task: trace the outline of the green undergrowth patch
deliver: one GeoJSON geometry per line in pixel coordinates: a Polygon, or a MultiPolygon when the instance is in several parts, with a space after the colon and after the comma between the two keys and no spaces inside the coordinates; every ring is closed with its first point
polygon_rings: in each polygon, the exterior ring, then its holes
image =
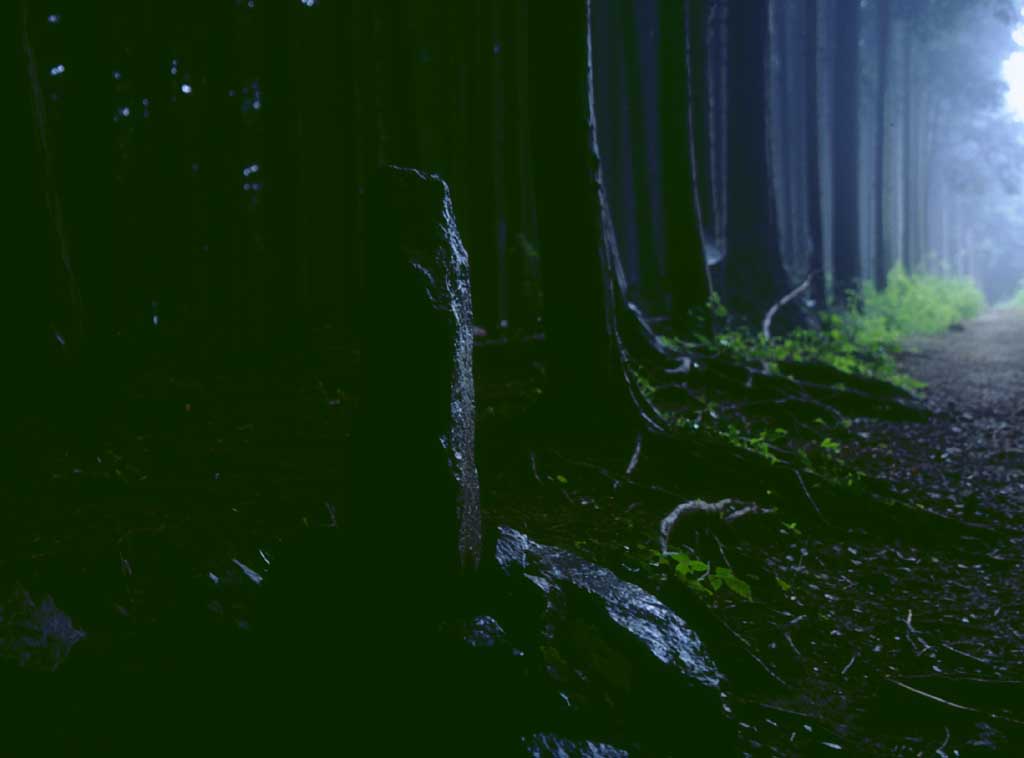
{"type": "Polygon", "coordinates": [[[823,312],[818,315],[819,328],[799,328],[786,334],[765,338],[763,334],[746,325],[729,319],[727,312],[715,294],[709,304],[709,311],[718,321],[729,325],[710,336],[699,334],[686,340],[663,338],[665,344],[686,353],[696,353],[738,364],[757,364],[770,372],[777,373],[782,362],[824,363],[842,372],[880,379],[909,390],[918,390],[924,385],[898,370],[897,360],[898,340],[879,340],[878,314],[869,316],[853,311],[842,313],[823,312]]]}
{"type": "Polygon", "coordinates": [[[627,563],[631,571],[641,573],[649,578],[657,576],[665,580],[679,582],[707,602],[715,604],[720,600],[735,601],[750,601],[754,599],[754,591],[749,581],[736,573],[731,566],[714,564],[710,559],[705,560],[683,551],[663,553],[649,545],[634,548],[627,553],[630,557],[627,563]]]}
{"type": "Polygon", "coordinates": [[[1024,309],[1024,280],[1022,280],[1013,296],[1004,302],[1000,303],[1000,307],[1004,307],[1020,309],[1024,309]]]}
{"type": "Polygon", "coordinates": [[[861,345],[896,346],[905,336],[938,333],[959,322],[978,316],[986,306],[985,298],[972,279],[965,277],[947,278],[923,274],[909,275],[898,265],[889,273],[886,290],[879,291],[870,283],[865,284],[860,294],[852,299],[851,308],[844,318],[848,323],[850,336],[861,345]]]}

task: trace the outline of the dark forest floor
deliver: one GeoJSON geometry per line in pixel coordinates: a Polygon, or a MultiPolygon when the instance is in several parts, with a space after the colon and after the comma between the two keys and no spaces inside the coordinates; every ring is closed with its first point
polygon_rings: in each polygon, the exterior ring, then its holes
{"type": "MultiPolygon", "coordinates": [[[[714,617],[706,619],[683,597],[681,611],[695,623],[731,680],[743,751],[753,755],[884,754],[888,755],[1024,755],[1024,582],[1020,569],[1024,557],[1024,313],[1000,309],[939,336],[912,340],[899,360],[905,372],[929,384],[923,395],[933,415],[926,423],[898,423],[856,418],[844,429],[822,429],[840,445],[836,455],[848,469],[865,475],[883,495],[950,518],[934,531],[910,524],[895,530],[870,516],[826,525],[782,508],[778,518],[747,528],[696,528],[681,541],[688,554],[714,565],[726,564],[752,586],[752,602],[720,590],[709,602],[714,617]],[[724,646],[710,637],[724,630],[734,637],[724,646]]],[[[542,517],[533,503],[522,510],[517,527],[577,550],[642,583],[648,578],[637,555],[655,546],[658,522],[678,502],[660,492],[605,487],[565,455],[554,454],[540,472],[553,491],[542,517]]],[[[671,480],[675,493],[712,500],[729,492],[701,481],[700,474],[666,477],[666,472],[641,471],[632,479],[671,480]]],[[[627,443],[605,457],[604,467],[621,472],[631,452],[627,443]]],[[[653,590],[680,603],[675,583],[653,580],[653,590]]]]}
{"type": "MultiPolygon", "coordinates": [[[[1024,313],[996,310],[956,331],[914,342],[900,360],[908,373],[928,383],[925,399],[934,416],[922,424],[861,419],[822,433],[837,441],[840,462],[884,484],[885,494],[955,519],[952,530],[891,530],[871,517],[818,524],[805,506],[725,527],[700,525],[678,538],[689,554],[731,569],[751,586],[751,601],[723,590],[705,600],[650,568],[659,522],[682,498],[727,498],[728,483],[707,481],[680,459],[677,465],[644,457],[629,477],[622,474],[635,448],[633,439],[531,439],[514,422],[538,393],[542,375],[537,347],[478,350],[478,456],[487,522],[508,524],[541,541],[568,547],[651,589],[692,619],[725,671],[744,751],[754,755],[880,754],[920,755],[1024,754],[1024,591],[1020,567],[1024,556],[1024,313]]],[[[134,678],[105,712],[108,723],[65,720],[63,709],[80,710],[96,681],[160,673],[186,677],[219,664],[228,648],[250,670],[260,664],[239,654],[259,603],[260,584],[288,543],[310,528],[332,524],[343,500],[354,382],[345,355],[324,349],[314,363],[284,366],[274,381],[231,376],[199,383],[160,365],[129,378],[103,414],[98,444],[58,435],[41,423],[25,425],[22,445],[8,451],[16,476],[5,478],[0,526],[0,595],[9,613],[23,588],[38,605],[46,595],[86,634],[58,675],[76,684],[64,700],[50,684],[26,685],[23,708],[46,713],[47,733],[37,748],[95,743],[81,729],[109,735],[133,698],[134,678]]],[[[322,630],[312,644],[329,644],[330,630],[322,630]]]]}

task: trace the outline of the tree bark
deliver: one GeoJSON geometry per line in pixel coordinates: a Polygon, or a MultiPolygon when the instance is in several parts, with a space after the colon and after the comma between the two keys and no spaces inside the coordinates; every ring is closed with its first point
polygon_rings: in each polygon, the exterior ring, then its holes
{"type": "Polygon", "coordinates": [[[660,98],[663,192],[666,252],[671,290],[673,319],[677,328],[685,333],[706,319],[692,320],[693,311],[705,305],[710,294],[710,282],[704,256],[697,187],[694,138],[690,120],[694,117],[692,75],[688,61],[691,57],[690,26],[684,4],[678,0],[660,0],[659,58],[661,91],[660,98]]]}
{"type": "MultiPolygon", "coordinates": [[[[4,302],[8,309],[6,334],[10,335],[8,353],[25,369],[9,372],[16,385],[14,398],[21,398],[20,389],[30,396],[45,394],[33,381],[46,373],[35,370],[50,359],[62,357],[73,363],[82,348],[84,329],[81,297],[73,265],[71,241],[65,218],[64,205],[55,171],[52,140],[36,54],[30,32],[30,5],[28,0],[20,0],[7,6],[10,49],[16,53],[11,57],[12,111],[9,115],[13,141],[11,179],[18,191],[10,197],[13,246],[8,261],[4,302]]],[[[68,388],[57,388],[63,395],[68,388]]]]}
{"type": "Polygon", "coordinates": [[[805,0],[804,11],[806,25],[803,40],[803,60],[805,75],[805,99],[806,181],[807,215],[810,247],[808,265],[809,271],[814,272],[811,283],[811,295],[817,307],[822,308],[826,306],[824,253],[822,235],[822,217],[819,132],[820,126],[818,100],[818,0],[805,0]]]}
{"type": "Polygon", "coordinates": [[[290,352],[299,348],[297,341],[302,321],[299,310],[305,306],[305,299],[301,297],[303,254],[297,247],[297,207],[299,179],[295,158],[302,126],[302,114],[297,110],[294,96],[294,59],[293,44],[294,10],[290,4],[268,3],[266,20],[266,71],[261,98],[265,129],[265,145],[263,166],[266,235],[265,264],[262,273],[264,303],[259,338],[274,347],[290,352]]]}
{"type": "Polygon", "coordinates": [[[215,2],[204,5],[208,34],[205,40],[207,76],[204,98],[203,140],[200,166],[206,216],[207,250],[204,258],[208,261],[204,281],[193,286],[204,286],[205,292],[200,293],[205,305],[206,323],[193,330],[196,338],[205,341],[202,359],[204,364],[237,356],[242,348],[240,316],[243,308],[245,275],[243,263],[240,259],[240,218],[242,213],[239,190],[243,182],[251,184],[260,180],[259,172],[250,178],[244,176],[238,141],[242,126],[239,84],[234,77],[235,47],[233,43],[234,7],[229,3],[215,2]]]}
{"type": "Polygon", "coordinates": [[[709,73],[712,68],[708,38],[708,27],[710,20],[708,0],[689,0],[687,4],[687,66],[689,90],[689,108],[692,155],[695,178],[697,205],[701,227],[702,243],[706,239],[715,239],[718,221],[714,192],[712,144],[711,131],[713,104],[711,100],[709,73]]]}
{"type": "Polygon", "coordinates": [[[533,285],[529,256],[531,239],[535,239],[535,228],[531,211],[533,207],[529,134],[527,30],[529,4],[522,1],[504,5],[507,48],[503,61],[505,68],[506,116],[505,189],[507,233],[508,311],[510,326],[526,330],[535,326],[538,314],[533,307],[530,289],[533,285]]]}
{"type": "Polygon", "coordinates": [[[619,313],[624,310],[623,277],[604,192],[594,113],[589,0],[564,0],[560,2],[531,2],[530,9],[531,122],[536,170],[537,209],[544,283],[544,323],[548,348],[546,400],[550,408],[571,423],[586,426],[596,423],[633,427],[639,424],[659,425],[655,416],[644,411],[646,404],[629,369],[629,359],[619,332],[619,313]]]}
{"type": "Polygon", "coordinates": [[[903,169],[902,183],[903,203],[903,222],[902,239],[903,261],[909,274],[917,269],[919,251],[915,248],[917,244],[914,226],[916,222],[915,192],[916,186],[916,162],[914,158],[915,141],[913,137],[915,106],[915,96],[912,85],[912,61],[914,45],[913,34],[913,9],[908,7],[904,25],[902,86],[903,90],[903,114],[902,135],[903,169]]]}
{"type": "Polygon", "coordinates": [[[877,44],[877,85],[875,111],[876,140],[874,162],[875,178],[874,199],[875,233],[876,244],[873,273],[875,287],[880,291],[885,289],[890,258],[886,244],[885,203],[886,167],[885,163],[887,102],[888,92],[888,68],[890,40],[891,13],[889,0],[877,0],[878,39],[877,44]]]}
{"type": "Polygon", "coordinates": [[[834,62],[834,79],[832,91],[832,131],[833,135],[832,156],[833,172],[832,211],[832,264],[833,268],[832,295],[834,303],[842,305],[847,292],[858,288],[861,280],[860,219],[860,169],[858,157],[860,152],[860,65],[859,43],[860,13],[858,4],[838,0],[834,4],[834,16],[836,40],[834,62]]]}
{"type": "MultiPolygon", "coordinates": [[[[728,251],[724,263],[725,301],[735,313],[759,321],[771,306],[790,290],[781,257],[769,171],[766,99],[768,82],[768,4],[759,2],[730,8],[728,47],[730,51],[742,51],[742,56],[732,55],[728,81],[728,169],[727,173],[728,215],[727,227],[728,251]]],[[[791,306],[777,318],[784,329],[800,322],[791,306]]]]}
{"type": "Polygon", "coordinates": [[[635,289],[638,301],[649,307],[658,301],[658,269],[654,213],[655,181],[651,149],[649,114],[658,110],[657,104],[653,108],[645,86],[647,75],[642,59],[645,32],[636,2],[620,4],[621,23],[624,57],[625,105],[629,118],[629,125],[634,204],[633,211],[635,215],[637,279],[635,289]]]}

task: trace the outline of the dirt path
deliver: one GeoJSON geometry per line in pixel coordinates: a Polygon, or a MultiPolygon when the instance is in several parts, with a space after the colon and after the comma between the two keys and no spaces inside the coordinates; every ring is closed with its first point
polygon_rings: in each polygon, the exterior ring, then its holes
{"type": "Polygon", "coordinates": [[[742,730],[747,754],[816,755],[842,750],[862,754],[933,755],[1024,755],[1024,550],[1024,311],[993,311],[956,331],[913,341],[902,362],[907,372],[928,384],[926,399],[935,416],[924,424],[901,424],[855,420],[841,454],[858,470],[894,481],[892,494],[983,529],[968,529],[958,538],[927,542],[856,529],[837,534],[794,537],[760,553],[760,560],[789,588],[782,606],[731,609],[730,620],[790,685],[783,695],[750,706],[751,721],[742,730]]]}
{"type": "MultiPolygon", "coordinates": [[[[945,495],[952,495],[969,516],[974,511],[1000,520],[1006,518],[1012,527],[1021,520],[1018,513],[1024,502],[1021,474],[1024,469],[1024,311],[996,310],[966,325],[962,330],[911,341],[902,362],[906,372],[927,383],[926,400],[936,416],[926,425],[882,425],[884,433],[893,435],[891,445],[898,450],[905,469],[920,472],[945,495]]],[[[906,478],[907,471],[889,471],[894,478],[906,478]]]]}

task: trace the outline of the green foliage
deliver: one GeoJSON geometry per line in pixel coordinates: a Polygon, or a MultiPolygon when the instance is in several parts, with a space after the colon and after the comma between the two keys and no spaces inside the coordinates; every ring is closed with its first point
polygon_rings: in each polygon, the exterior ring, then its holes
{"type": "Polygon", "coordinates": [[[720,566],[712,570],[706,562],[694,559],[682,552],[673,552],[662,557],[663,562],[674,567],[675,576],[688,587],[699,594],[713,595],[724,586],[746,600],[752,600],[752,592],[749,584],[735,575],[731,568],[720,566]]]}
{"type": "Polygon", "coordinates": [[[864,285],[859,302],[846,318],[850,335],[861,345],[894,345],[905,336],[941,332],[957,322],[977,316],[985,308],[985,297],[970,278],[947,278],[922,274],[909,276],[898,265],[889,273],[887,288],[879,293],[870,282],[864,285]]]}
{"type": "Polygon", "coordinates": [[[723,438],[734,446],[753,451],[758,453],[774,464],[780,460],[773,450],[774,444],[784,439],[788,434],[787,430],[780,428],[760,430],[757,434],[753,435],[744,434],[742,430],[731,424],[727,427],[719,430],[723,438]]]}
{"type": "MultiPolygon", "coordinates": [[[[889,273],[887,289],[879,293],[871,283],[866,283],[860,293],[850,293],[848,310],[841,313],[820,313],[820,329],[798,329],[784,336],[774,336],[769,339],[747,327],[735,326],[719,331],[714,337],[696,336],[694,340],[697,344],[728,359],[759,362],[771,370],[781,361],[822,362],[844,372],[880,378],[908,389],[919,389],[922,385],[898,371],[893,354],[901,339],[910,335],[940,332],[957,322],[977,316],[985,306],[984,296],[969,278],[946,278],[924,274],[909,276],[898,265],[889,273]]],[[[704,309],[722,319],[728,314],[715,294],[704,309]]],[[[1016,300],[1024,307],[1024,286],[1016,300]]]]}
{"type": "Polygon", "coordinates": [[[1022,280],[1015,294],[1007,301],[1001,304],[1002,307],[1006,307],[1024,309],[1024,280],[1022,280]]]}

